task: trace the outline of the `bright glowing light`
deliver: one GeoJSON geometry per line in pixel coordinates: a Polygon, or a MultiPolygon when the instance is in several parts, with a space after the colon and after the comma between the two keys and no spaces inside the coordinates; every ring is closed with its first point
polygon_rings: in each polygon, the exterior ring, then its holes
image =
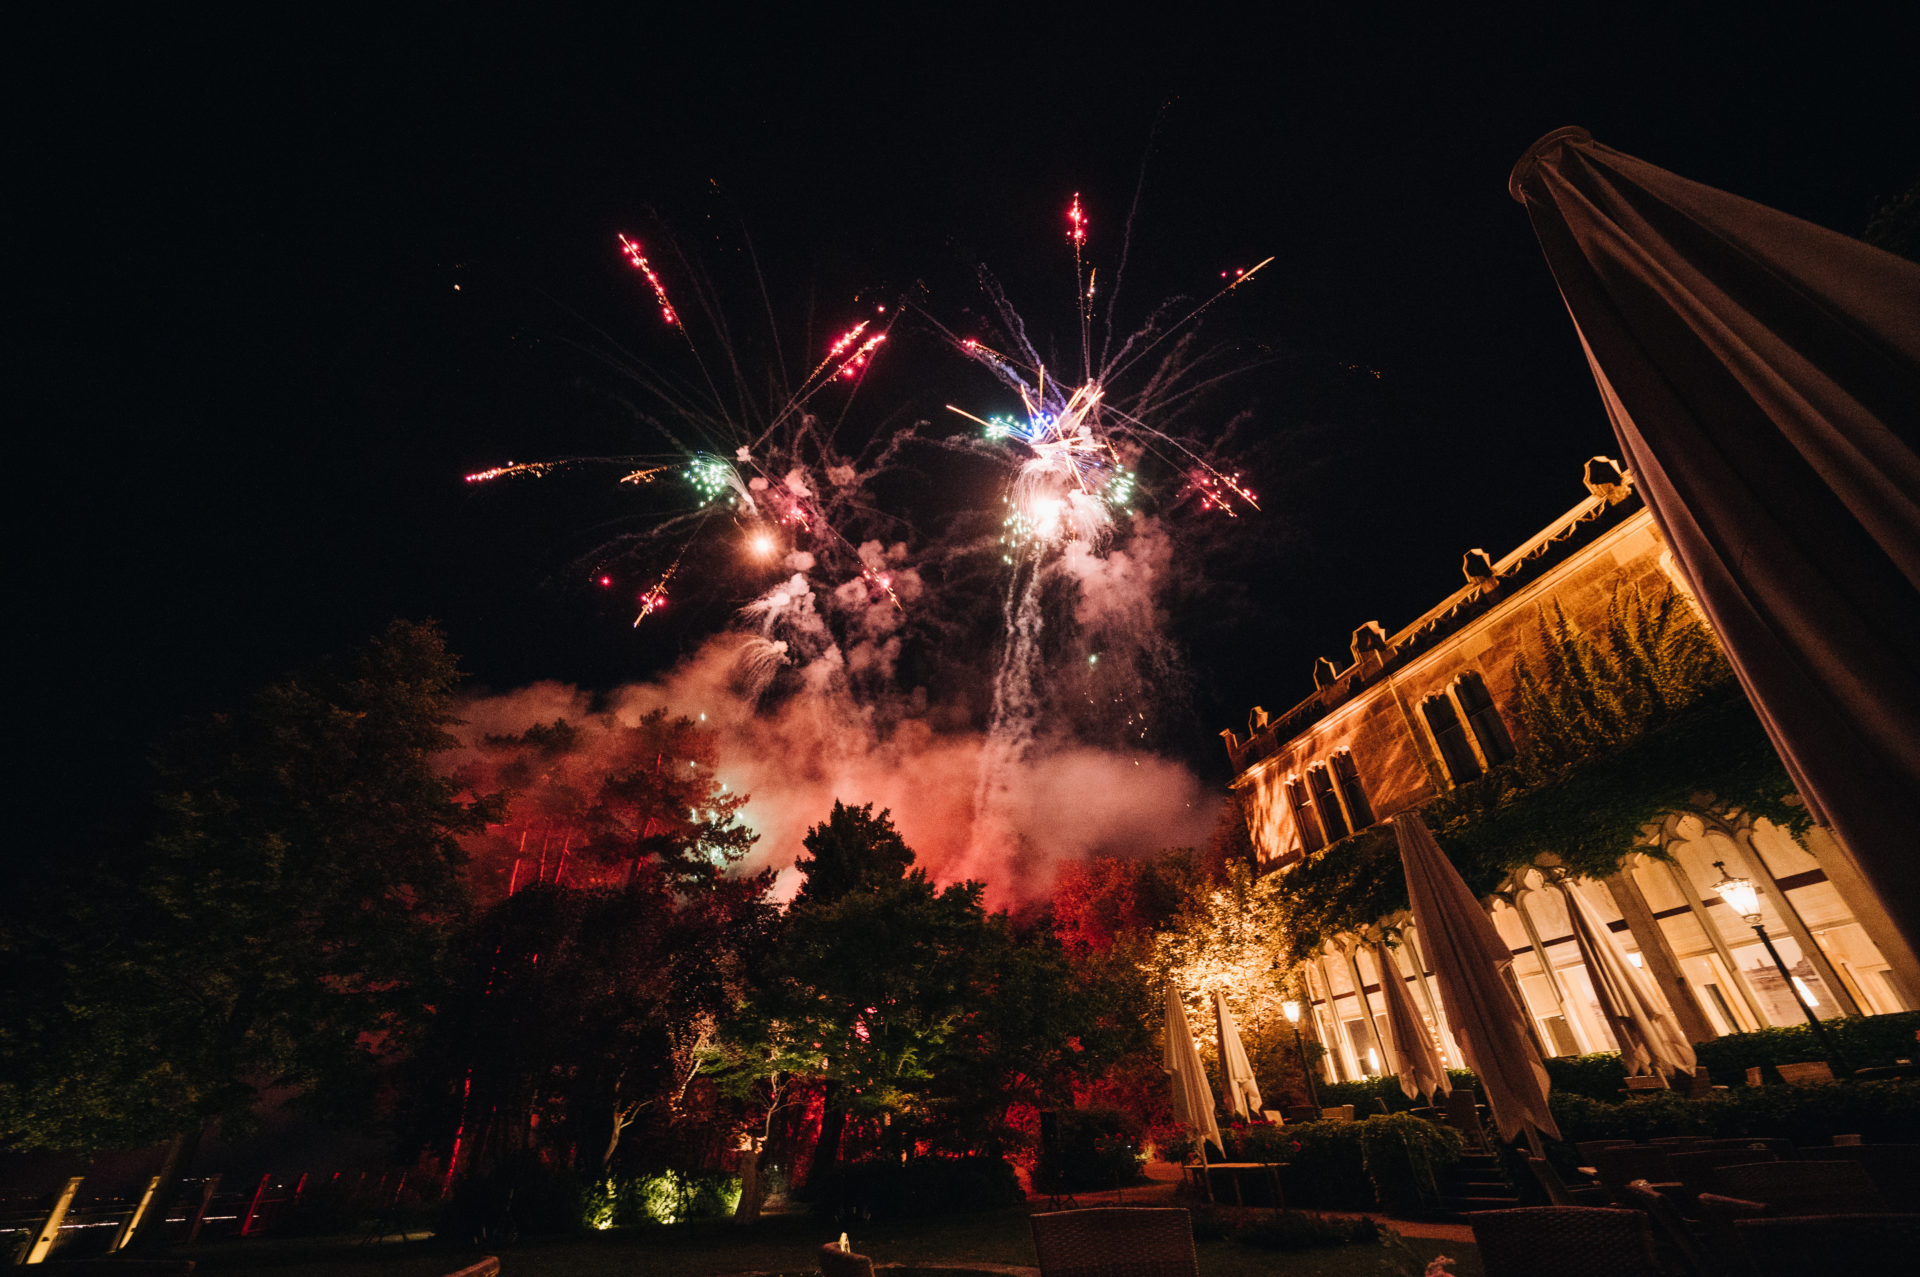
{"type": "Polygon", "coordinates": [[[1822,1004],[1805,981],[1800,976],[1791,976],[1792,982],[1809,1008],[1816,1008],[1822,1004]]]}
{"type": "Polygon", "coordinates": [[[1644,968],[1644,963],[1642,955],[1638,952],[1631,952],[1627,954],[1628,961],[1637,969],[1644,968]]]}
{"type": "Polygon", "coordinates": [[[1377,1077],[1381,1072],[1378,1052],[1375,1048],[1369,1047],[1367,1053],[1370,1073],[1377,1077]]]}
{"type": "Polygon", "coordinates": [[[603,575],[598,578],[598,584],[603,587],[610,587],[612,584],[612,578],[607,575],[603,575]]]}
{"type": "Polygon", "coordinates": [[[643,273],[655,293],[664,320],[671,326],[680,327],[680,320],[666,293],[663,282],[644,254],[639,244],[622,233],[618,237],[624,255],[632,266],[643,273]]]}
{"type": "Polygon", "coordinates": [[[750,543],[750,547],[754,554],[764,557],[771,553],[775,547],[774,539],[764,534],[753,537],[750,543]]]}
{"type": "Polygon", "coordinates": [[[1088,222],[1081,203],[1079,194],[1075,192],[1067,215],[1070,227],[1068,238],[1077,248],[1085,243],[1087,234],[1088,222]]]}

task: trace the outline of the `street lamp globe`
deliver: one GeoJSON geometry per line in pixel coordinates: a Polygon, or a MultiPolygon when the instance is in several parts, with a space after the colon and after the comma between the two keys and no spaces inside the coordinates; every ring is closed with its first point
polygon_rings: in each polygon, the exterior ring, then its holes
{"type": "Polygon", "coordinates": [[[1282,1002],[1282,1011],[1289,1023],[1296,1025],[1300,1022],[1301,1014],[1301,1003],[1296,1000],[1289,999],[1282,1002]]]}

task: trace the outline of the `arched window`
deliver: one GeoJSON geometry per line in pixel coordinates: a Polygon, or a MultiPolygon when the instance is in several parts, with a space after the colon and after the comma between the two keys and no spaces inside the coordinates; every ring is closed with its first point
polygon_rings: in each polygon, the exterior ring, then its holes
{"type": "Polygon", "coordinates": [[[1477,778],[1481,773],[1481,767],[1467,738],[1466,730],[1450,697],[1443,693],[1427,697],[1421,704],[1421,710],[1438,747],[1451,780],[1457,784],[1477,778]]]}
{"type": "Polygon", "coordinates": [[[1357,831],[1373,824],[1375,819],[1350,751],[1344,749],[1335,753],[1329,761],[1352,828],[1357,831]]]}
{"type": "Polygon", "coordinates": [[[1311,810],[1312,802],[1304,782],[1297,777],[1286,781],[1286,789],[1295,824],[1300,833],[1304,853],[1311,854],[1325,845],[1319,826],[1311,810]]]}
{"type": "Polygon", "coordinates": [[[1334,842],[1348,835],[1350,831],[1338,799],[1326,764],[1316,764],[1307,771],[1307,779],[1328,843],[1334,842]]]}
{"type": "Polygon", "coordinates": [[[1480,675],[1470,671],[1459,676],[1454,682],[1454,694],[1488,766],[1496,766],[1512,758],[1515,753],[1514,745],[1480,675]]]}

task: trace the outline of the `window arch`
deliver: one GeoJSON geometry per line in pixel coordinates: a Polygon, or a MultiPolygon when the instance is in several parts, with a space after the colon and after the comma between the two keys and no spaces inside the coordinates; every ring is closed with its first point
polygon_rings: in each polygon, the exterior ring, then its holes
{"type": "Polygon", "coordinates": [[[1458,784],[1477,778],[1481,773],[1481,765],[1467,737],[1467,731],[1451,698],[1444,692],[1426,697],[1421,703],[1421,711],[1433,736],[1452,782],[1458,784]]]}
{"type": "Polygon", "coordinates": [[[1342,749],[1331,756],[1330,763],[1352,829],[1357,831],[1372,825],[1375,819],[1350,750],[1342,749]]]}
{"type": "Polygon", "coordinates": [[[1454,695],[1488,767],[1496,766],[1515,757],[1515,747],[1483,680],[1477,672],[1469,671],[1460,675],[1454,682],[1454,695]]]}
{"type": "Polygon", "coordinates": [[[1328,843],[1335,842],[1347,836],[1350,830],[1336,794],[1328,767],[1323,763],[1316,764],[1308,769],[1306,776],[1328,843]]]}
{"type": "Polygon", "coordinates": [[[1305,782],[1297,776],[1286,781],[1286,790],[1295,825],[1300,834],[1303,853],[1310,854],[1322,848],[1326,844],[1311,808],[1313,804],[1305,782]]]}

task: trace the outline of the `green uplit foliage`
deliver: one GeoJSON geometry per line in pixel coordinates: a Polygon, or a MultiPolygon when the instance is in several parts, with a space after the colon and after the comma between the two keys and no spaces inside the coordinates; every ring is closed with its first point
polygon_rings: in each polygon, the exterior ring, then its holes
{"type": "MultiPolygon", "coordinates": [[[[1536,657],[1516,661],[1518,688],[1511,710],[1524,730],[1525,744],[1515,759],[1430,800],[1422,810],[1442,849],[1477,895],[1494,891],[1508,874],[1548,856],[1573,875],[1599,878],[1611,875],[1639,841],[1644,825],[1705,797],[1722,809],[1736,807],[1789,828],[1804,828],[1806,817],[1783,767],[1708,630],[1687,601],[1672,590],[1651,601],[1634,588],[1617,591],[1598,634],[1583,633],[1556,606],[1540,610],[1536,657]]],[[[1298,961],[1333,934],[1360,930],[1407,907],[1405,883],[1392,830],[1382,824],[1338,842],[1282,876],[1280,893],[1292,931],[1290,956],[1298,961]]]]}

